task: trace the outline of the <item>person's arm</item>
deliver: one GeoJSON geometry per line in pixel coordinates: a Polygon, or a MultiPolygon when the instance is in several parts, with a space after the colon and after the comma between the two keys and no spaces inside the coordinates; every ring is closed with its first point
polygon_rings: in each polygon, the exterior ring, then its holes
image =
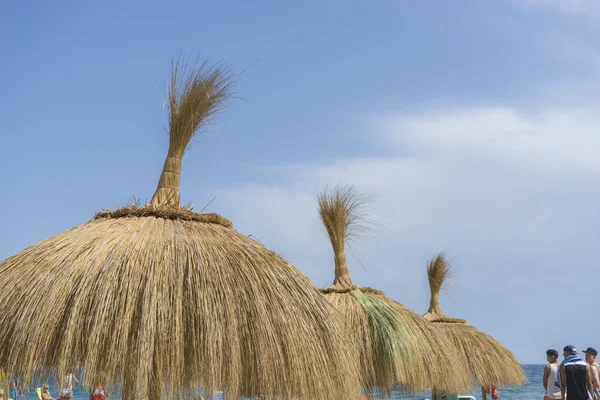
{"type": "Polygon", "coordinates": [[[547,391],[547,382],[551,372],[551,368],[550,364],[547,364],[544,369],[543,380],[543,386],[546,393],[547,391]]]}
{"type": "Polygon", "coordinates": [[[587,389],[589,394],[591,395],[593,394],[592,379],[591,368],[586,365],[586,373],[587,389]]]}
{"type": "Polygon", "coordinates": [[[560,368],[561,384],[561,398],[562,400],[566,400],[566,376],[565,367],[564,365],[560,368]]]}
{"type": "Polygon", "coordinates": [[[600,378],[598,368],[596,365],[592,365],[591,367],[591,371],[592,377],[591,375],[592,381],[592,385],[594,390],[598,387],[600,387],[600,378]]]}

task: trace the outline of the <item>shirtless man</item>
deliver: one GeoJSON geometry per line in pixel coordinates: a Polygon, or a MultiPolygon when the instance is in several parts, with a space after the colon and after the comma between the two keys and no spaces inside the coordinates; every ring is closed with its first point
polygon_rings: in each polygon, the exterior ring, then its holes
{"type": "Polygon", "coordinates": [[[49,392],[49,388],[48,384],[44,383],[42,387],[42,395],[41,393],[42,400],[57,400],[53,398],[49,392]]]}
{"type": "Polygon", "coordinates": [[[589,347],[584,351],[586,362],[590,370],[592,385],[594,400],[600,400],[600,387],[599,364],[595,361],[598,354],[596,349],[589,347]]]}

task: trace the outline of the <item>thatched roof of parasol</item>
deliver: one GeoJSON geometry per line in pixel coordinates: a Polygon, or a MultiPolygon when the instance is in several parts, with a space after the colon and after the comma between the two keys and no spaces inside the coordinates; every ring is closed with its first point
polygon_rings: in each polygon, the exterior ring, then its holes
{"type": "Polygon", "coordinates": [[[427,271],[431,292],[431,298],[429,310],[424,317],[439,327],[441,331],[451,339],[468,360],[468,366],[473,377],[481,386],[492,384],[498,387],[524,385],[527,380],[520,364],[514,356],[512,352],[495,339],[475,327],[466,324],[465,320],[448,317],[442,313],[439,303],[439,292],[448,282],[448,277],[451,271],[451,267],[444,254],[441,253],[428,263],[427,271]]]}
{"type": "Polygon", "coordinates": [[[0,365],[11,375],[20,375],[25,386],[48,371],[57,376],[79,368],[84,370],[84,385],[89,387],[97,382],[112,386],[112,393],[126,400],[137,398],[194,398],[198,390],[223,390],[228,398],[265,394],[313,399],[359,398],[360,389],[356,362],[347,356],[345,334],[337,313],[305,276],[288,262],[257,242],[235,231],[229,221],[215,214],[199,215],[179,204],[179,179],[183,154],[192,137],[231,95],[235,76],[225,66],[203,63],[198,67],[186,68],[185,60],[175,59],[168,91],[170,146],[156,192],[147,206],[132,205],[115,211],[101,211],[92,220],[34,245],[0,263],[0,365]]]}
{"type": "Polygon", "coordinates": [[[474,387],[474,383],[460,363],[467,361],[450,340],[438,332],[437,328],[418,315],[394,300],[387,298],[383,292],[369,288],[361,288],[354,284],[350,277],[344,252],[346,241],[359,235],[364,226],[364,200],[354,186],[339,186],[332,191],[325,191],[319,195],[318,204],[319,214],[329,236],[334,250],[335,276],[333,284],[321,292],[345,317],[348,334],[359,354],[362,385],[368,391],[388,393],[393,386],[399,385],[408,391],[420,391],[432,387],[437,387],[451,393],[467,391],[474,387]]]}

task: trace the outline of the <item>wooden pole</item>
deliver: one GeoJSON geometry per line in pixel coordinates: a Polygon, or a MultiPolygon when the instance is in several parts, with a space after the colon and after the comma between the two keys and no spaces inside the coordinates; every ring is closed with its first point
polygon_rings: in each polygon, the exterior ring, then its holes
{"type": "Polygon", "coordinates": [[[485,387],[482,386],[482,400],[487,400],[487,396],[486,392],[485,387]]]}

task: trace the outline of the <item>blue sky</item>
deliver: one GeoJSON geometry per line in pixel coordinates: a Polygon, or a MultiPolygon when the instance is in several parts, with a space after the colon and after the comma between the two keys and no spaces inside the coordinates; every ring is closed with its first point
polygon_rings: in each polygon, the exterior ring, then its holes
{"type": "Polygon", "coordinates": [[[171,56],[181,49],[233,64],[243,73],[237,87],[238,97],[195,142],[184,163],[181,198],[201,208],[216,196],[207,210],[228,216],[240,232],[252,235],[290,260],[319,286],[329,285],[333,274],[331,249],[314,211],[317,190],[339,182],[359,184],[371,198],[371,216],[383,227],[378,235],[357,245],[365,269],[351,257],[350,268],[356,284],[375,287],[423,314],[429,302],[424,263],[442,249],[454,260],[456,279],[451,295],[441,297],[445,312],[465,319],[501,340],[524,362],[543,362],[546,348],[566,345],[599,346],[596,293],[599,225],[600,123],[600,5],[596,0],[436,1],[350,1],[338,2],[139,2],[4,2],[0,7],[0,80],[0,178],[3,183],[0,261],[36,242],[90,219],[97,210],[122,206],[132,195],[145,200],[152,196],[166,152],[166,112],[162,107],[171,56]]]}

